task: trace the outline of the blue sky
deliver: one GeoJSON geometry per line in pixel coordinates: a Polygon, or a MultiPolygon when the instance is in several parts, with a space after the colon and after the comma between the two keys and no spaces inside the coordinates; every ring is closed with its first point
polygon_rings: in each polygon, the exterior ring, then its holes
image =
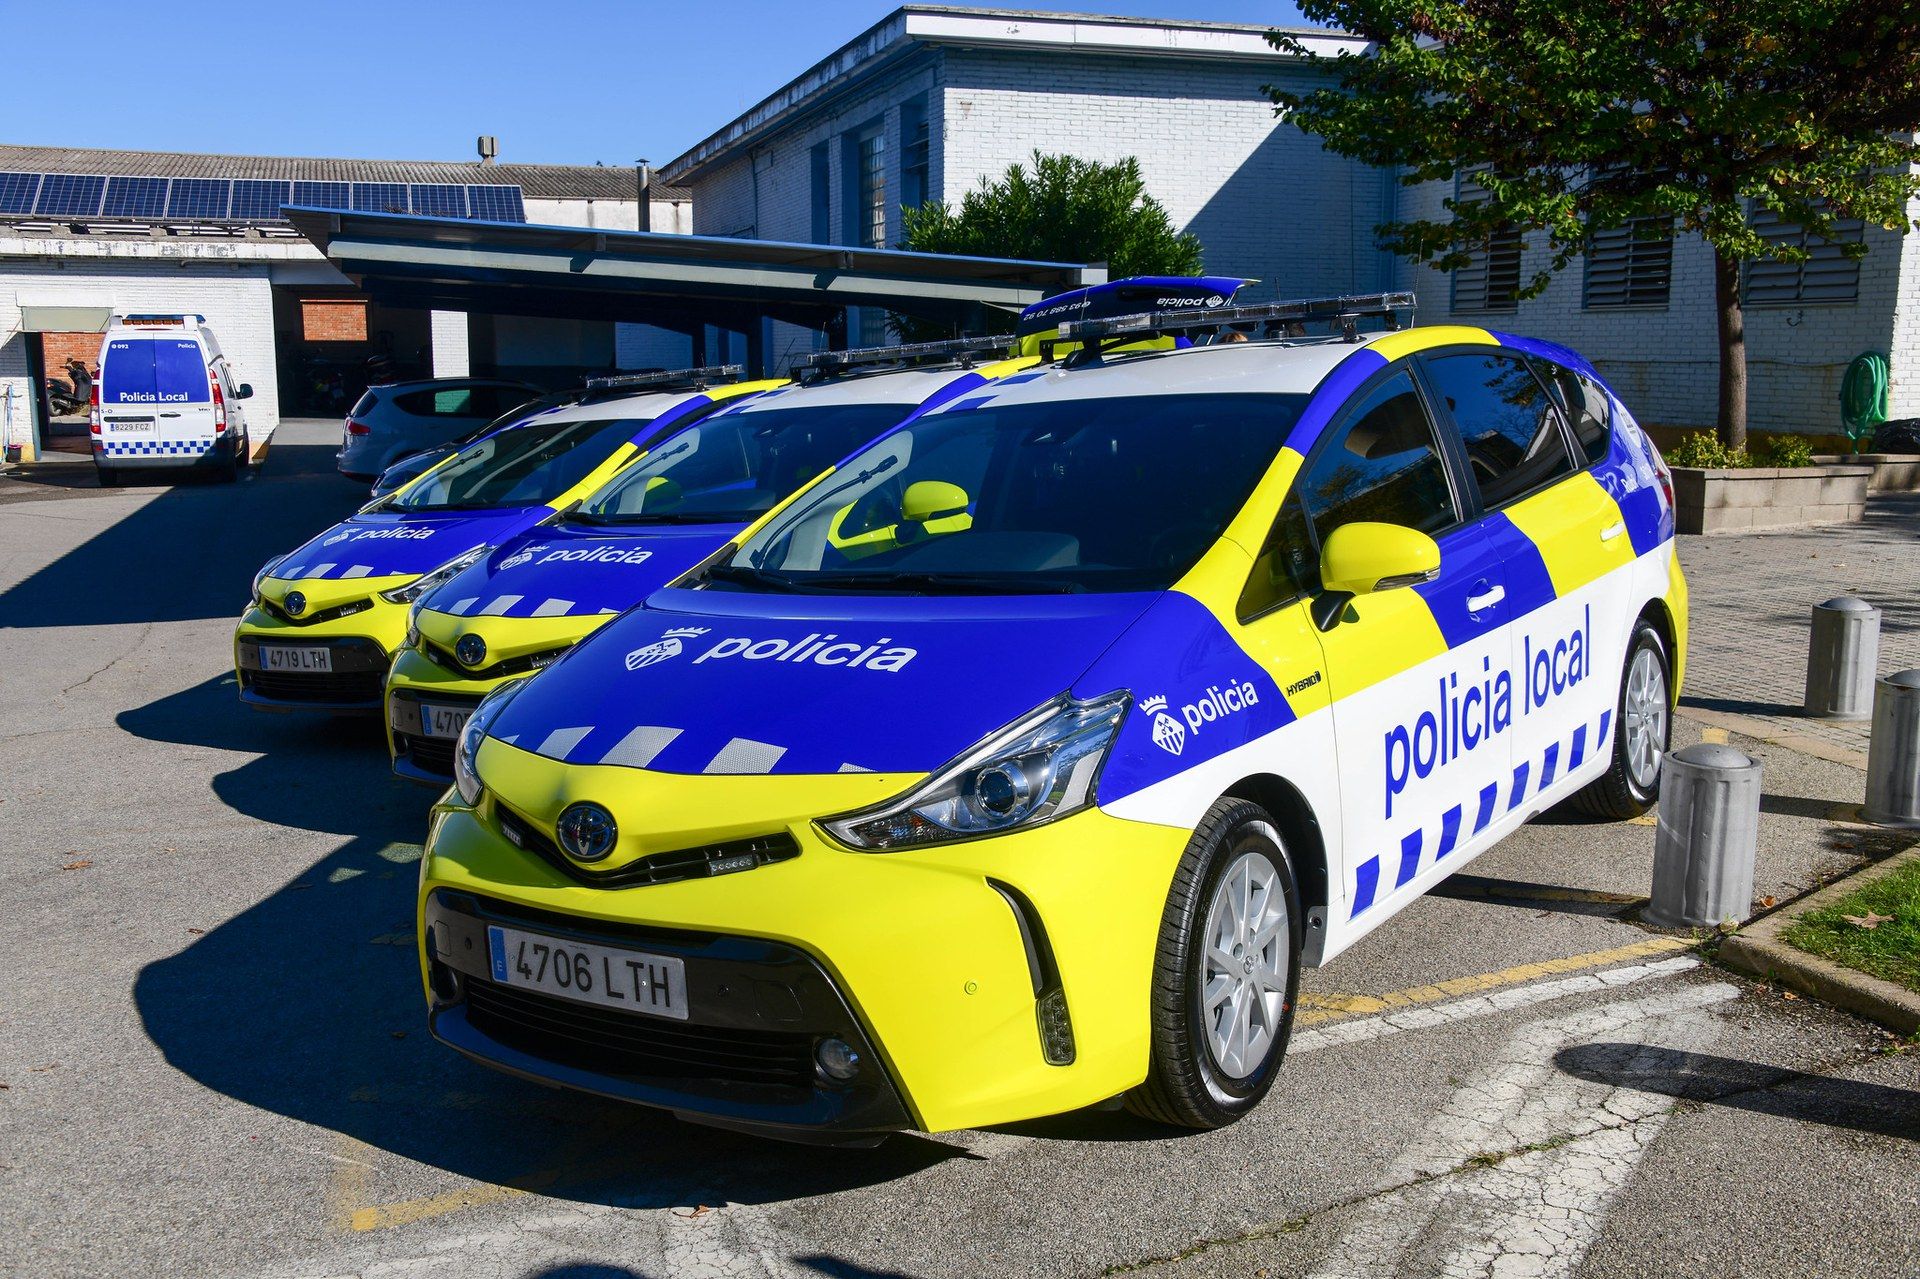
{"type": "MultiPolygon", "coordinates": [[[[476,134],[498,135],[502,161],[629,164],[640,158],[667,161],[891,11],[888,0],[710,0],[704,4],[603,0],[545,0],[541,3],[335,0],[324,5],[202,0],[187,6],[106,1],[77,23],[67,5],[9,5],[8,43],[33,54],[12,59],[0,95],[0,141],[40,145],[408,159],[471,159],[476,134]],[[230,80],[204,59],[218,49],[232,55],[240,70],[230,80]],[[168,109],[176,85],[182,109],[168,109]]],[[[1300,17],[1286,1],[1086,0],[1076,4],[1021,0],[1011,7],[1291,25],[1300,17]]]]}

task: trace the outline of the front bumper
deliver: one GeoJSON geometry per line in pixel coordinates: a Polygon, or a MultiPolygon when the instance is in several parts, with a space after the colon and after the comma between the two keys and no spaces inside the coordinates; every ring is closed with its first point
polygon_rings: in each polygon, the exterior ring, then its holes
{"type": "Polygon", "coordinates": [[[392,653],[404,640],[406,606],[388,603],[370,591],[370,606],[348,615],[303,625],[276,615],[255,602],[241,618],[234,637],[234,662],[242,702],[256,709],[361,714],[379,713],[383,705],[382,692],[392,653]],[[263,643],[325,647],[330,650],[331,672],[265,671],[258,652],[263,643]]]}
{"type": "Polygon", "coordinates": [[[443,786],[451,782],[455,739],[429,737],[413,727],[419,718],[419,704],[473,708],[488,693],[514,679],[525,677],[532,672],[517,669],[511,674],[480,677],[460,669],[450,654],[438,662],[416,647],[403,647],[392,661],[385,685],[385,718],[390,757],[396,774],[409,780],[443,786]]]}
{"type": "Polygon", "coordinates": [[[423,908],[432,1034],[480,1062],[530,1079],[680,1112],[692,1118],[770,1130],[883,1133],[909,1126],[906,1110],[846,1002],[821,966],[796,948],[756,939],[645,929],[550,915],[490,898],[443,890],[430,895],[423,908]],[[502,925],[554,937],[679,958],[685,965],[689,1004],[698,1017],[682,1021],[616,1010],[505,985],[493,979],[486,936],[488,925],[502,925]],[[837,1038],[855,1050],[862,1067],[851,1081],[833,1082],[815,1067],[816,1044],[837,1038]]]}
{"type": "MultiPolygon", "coordinates": [[[[570,768],[512,750],[532,811],[557,810],[585,791],[611,801],[610,784],[627,792],[615,813],[657,812],[661,847],[768,836],[790,839],[799,853],[741,870],[617,888],[583,882],[583,875],[507,840],[491,793],[471,808],[450,794],[435,810],[422,871],[420,907],[421,962],[437,1033],[473,1056],[521,1074],[726,1122],[741,1122],[688,1078],[582,1078],[592,1064],[546,1058],[522,1044],[498,1054],[444,1016],[426,943],[437,895],[458,894],[582,930],[699,936],[738,945],[771,943],[805,957],[847,1007],[899,1098],[907,1126],[938,1132],[1061,1113],[1113,1097],[1142,1082],[1148,1065],[1149,993],[1158,931],[1171,877],[1190,832],[1087,812],[1017,834],[932,849],[871,855],[844,850],[813,827],[812,817],[874,801],[915,779],[884,775],[780,777],[679,776],[608,767],[570,768]],[[685,833],[703,815],[707,828],[695,837],[685,833]]],[[[802,1123],[827,1130],[849,1122],[815,1102],[802,1123]]],[[[483,777],[502,771],[498,756],[482,756],[483,777]]]]}

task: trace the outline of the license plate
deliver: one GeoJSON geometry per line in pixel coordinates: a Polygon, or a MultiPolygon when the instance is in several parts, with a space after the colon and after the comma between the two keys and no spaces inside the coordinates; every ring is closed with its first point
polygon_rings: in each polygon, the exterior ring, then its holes
{"type": "Polygon", "coordinates": [[[688,1017],[684,962],[677,958],[576,942],[499,926],[487,927],[492,976],[496,982],[599,1006],[683,1020],[688,1017]]]}
{"type": "Polygon", "coordinates": [[[157,424],[153,419],[105,419],[103,425],[116,434],[134,434],[151,435],[156,432],[157,424]]]}
{"type": "Polygon", "coordinates": [[[331,650],[325,647],[305,646],[260,645],[258,650],[261,669],[266,671],[300,673],[331,673],[331,650]]]}
{"type": "Polygon", "coordinates": [[[472,713],[474,707],[431,704],[396,697],[393,702],[392,721],[396,731],[429,738],[453,739],[458,737],[472,713]]]}

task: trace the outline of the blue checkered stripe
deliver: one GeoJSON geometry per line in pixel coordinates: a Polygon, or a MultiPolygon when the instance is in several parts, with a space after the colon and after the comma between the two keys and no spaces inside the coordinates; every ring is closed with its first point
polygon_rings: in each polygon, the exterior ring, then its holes
{"type": "MultiPolygon", "coordinates": [[[[1612,720],[1612,710],[1601,713],[1596,732],[1589,738],[1589,724],[1578,725],[1569,741],[1549,743],[1538,760],[1521,760],[1513,769],[1504,805],[1500,804],[1501,778],[1485,784],[1472,800],[1454,805],[1442,813],[1437,831],[1417,827],[1401,837],[1390,894],[1404,887],[1420,873],[1429,846],[1432,850],[1429,865],[1436,865],[1455,851],[1470,812],[1473,820],[1467,838],[1479,835],[1497,815],[1514,811],[1530,794],[1537,796],[1563,775],[1583,765],[1590,747],[1604,750],[1612,720]]],[[[1374,855],[1357,868],[1350,918],[1356,918],[1377,904],[1384,855],[1374,855]]]]}
{"type": "Polygon", "coordinates": [[[193,439],[106,441],[100,446],[105,456],[199,456],[213,449],[218,441],[213,436],[193,439]]]}

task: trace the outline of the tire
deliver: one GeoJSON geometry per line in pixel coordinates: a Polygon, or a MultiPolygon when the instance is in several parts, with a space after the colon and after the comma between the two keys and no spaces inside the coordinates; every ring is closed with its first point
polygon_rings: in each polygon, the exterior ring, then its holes
{"type": "Polygon", "coordinates": [[[1648,813],[1658,801],[1660,768],[1671,742],[1672,706],[1670,660],[1659,632],[1644,616],[1637,621],[1629,643],[1615,709],[1615,726],[1608,770],[1571,797],[1576,808],[1589,815],[1607,820],[1625,820],[1648,813]]]}
{"type": "Polygon", "coordinates": [[[123,478],[119,472],[105,467],[96,467],[99,482],[102,488],[113,488],[120,487],[123,483],[123,478]]]}
{"type": "Polygon", "coordinates": [[[1176,1127],[1211,1129],[1227,1125],[1254,1108],[1267,1093],[1283,1060],[1293,1021],[1303,926],[1298,890],[1285,843],[1273,818],[1259,805],[1231,798],[1218,801],[1202,819],[1176,870],[1161,924],[1150,1001],[1150,1061],[1146,1080],[1124,1098],[1128,1109],[1141,1117],[1176,1127]],[[1246,901],[1269,941],[1255,954],[1240,953],[1239,974],[1214,965],[1211,990],[1223,1019],[1208,1015],[1210,950],[1208,936],[1221,927],[1247,942],[1248,931],[1238,927],[1235,901],[1246,901]],[[1284,989],[1273,990],[1273,981],[1284,968],[1284,989]],[[1235,1026],[1245,1033],[1236,1052],[1233,1048],[1235,1026]],[[1214,1034],[1220,1022],[1227,1024],[1227,1038],[1214,1034]],[[1264,968],[1268,981],[1250,979],[1264,968]]]}
{"type": "Polygon", "coordinates": [[[230,447],[229,456],[218,467],[218,479],[224,483],[232,483],[239,479],[244,463],[241,442],[238,437],[234,437],[229,441],[230,447]]]}

